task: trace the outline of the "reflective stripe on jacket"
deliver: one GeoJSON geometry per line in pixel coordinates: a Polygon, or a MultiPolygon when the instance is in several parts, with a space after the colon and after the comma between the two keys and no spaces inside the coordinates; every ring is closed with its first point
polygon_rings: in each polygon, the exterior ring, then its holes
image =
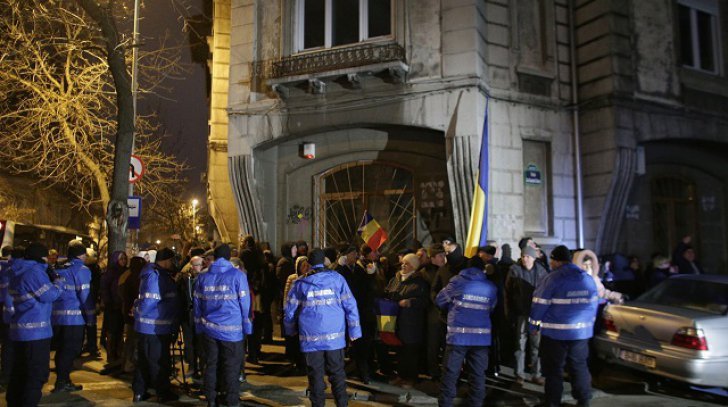
{"type": "Polygon", "coordinates": [[[11,317],[14,312],[14,308],[11,297],[8,292],[9,283],[13,273],[12,264],[16,262],[12,260],[2,260],[0,263],[0,305],[2,308],[2,322],[9,325],[11,317]]]}
{"type": "Polygon", "coordinates": [[[176,332],[181,309],[176,286],[169,272],[160,268],[153,262],[144,266],[140,274],[140,281],[139,294],[134,306],[134,327],[136,332],[144,334],[159,335],[171,334],[176,332]]]}
{"type": "Polygon", "coordinates": [[[350,339],[356,339],[362,336],[357,304],[344,278],[336,271],[324,269],[320,265],[314,268],[314,272],[298,278],[290,289],[284,311],[284,328],[286,335],[290,336],[298,333],[302,352],[308,352],[343,349],[346,345],[347,332],[350,339]]]}
{"type": "Polygon", "coordinates": [[[231,342],[238,342],[244,340],[244,335],[252,333],[252,325],[249,318],[251,302],[249,288],[246,275],[240,270],[236,268],[226,259],[220,258],[213,263],[207,272],[199,275],[195,282],[193,296],[194,319],[196,327],[196,332],[205,334],[214,339],[231,342]]]}
{"type": "Polygon", "coordinates": [[[93,301],[90,295],[91,272],[84,264],[83,260],[77,258],[72,260],[67,267],[57,269],[56,271],[60,277],[58,281],[65,290],[61,295],[53,304],[53,308],[51,319],[53,325],[85,325],[87,320],[95,317],[95,313],[93,301]]]}
{"type": "Polygon", "coordinates": [[[10,339],[16,341],[31,341],[49,338],[53,335],[51,324],[52,303],[62,294],[63,290],[59,283],[52,283],[46,272],[47,264],[27,260],[22,263],[22,267],[16,270],[10,281],[9,288],[9,293],[12,297],[15,311],[10,320],[10,339]]]}
{"type": "Polygon", "coordinates": [[[483,270],[476,268],[468,268],[463,270],[456,276],[440,291],[435,299],[435,303],[439,308],[448,311],[447,320],[447,344],[466,346],[491,346],[491,322],[490,315],[497,302],[497,287],[487,277],[483,270]]]}
{"type": "Polygon", "coordinates": [[[533,329],[541,329],[541,334],[557,340],[574,340],[591,338],[599,299],[596,286],[591,276],[572,263],[567,263],[547,275],[535,289],[529,321],[533,329]]]}

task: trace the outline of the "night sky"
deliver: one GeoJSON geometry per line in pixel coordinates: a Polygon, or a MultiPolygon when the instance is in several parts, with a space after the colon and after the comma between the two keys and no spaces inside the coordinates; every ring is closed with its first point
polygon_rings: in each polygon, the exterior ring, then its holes
{"type": "MultiPolygon", "coordinates": [[[[190,48],[189,33],[183,31],[184,24],[179,11],[175,9],[171,0],[153,0],[144,2],[140,14],[140,35],[145,48],[157,47],[167,34],[169,44],[180,44],[182,60],[187,69],[182,78],[168,79],[165,83],[165,89],[157,95],[144,95],[139,104],[139,114],[157,112],[166,136],[163,142],[164,151],[175,155],[190,168],[184,176],[189,180],[186,190],[179,193],[186,199],[196,198],[205,203],[205,185],[201,178],[207,163],[206,143],[208,132],[208,105],[206,83],[206,68],[201,64],[193,61],[190,48]]],[[[202,13],[202,0],[185,0],[192,8],[184,13],[191,15],[202,13]]]]}

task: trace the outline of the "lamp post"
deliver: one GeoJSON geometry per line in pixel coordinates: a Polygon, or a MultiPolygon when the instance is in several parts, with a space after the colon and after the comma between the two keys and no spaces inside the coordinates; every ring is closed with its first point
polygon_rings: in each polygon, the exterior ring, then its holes
{"type": "Polygon", "coordinates": [[[197,235],[196,214],[196,209],[199,202],[197,199],[193,199],[191,203],[192,203],[192,220],[193,236],[193,240],[197,240],[197,235]]]}

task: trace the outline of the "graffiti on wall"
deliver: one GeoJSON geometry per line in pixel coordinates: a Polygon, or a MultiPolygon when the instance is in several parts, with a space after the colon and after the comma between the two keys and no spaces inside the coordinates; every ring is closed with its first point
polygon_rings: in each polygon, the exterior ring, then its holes
{"type": "Polygon", "coordinates": [[[287,222],[290,224],[294,224],[296,225],[310,221],[312,214],[312,207],[307,207],[305,208],[299,205],[293,205],[289,210],[287,218],[287,222]]]}

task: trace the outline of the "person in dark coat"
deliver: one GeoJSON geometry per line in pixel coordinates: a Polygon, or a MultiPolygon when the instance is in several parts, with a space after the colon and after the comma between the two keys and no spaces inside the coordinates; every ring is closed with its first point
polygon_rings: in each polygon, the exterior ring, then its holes
{"type": "Polygon", "coordinates": [[[344,250],[347,261],[353,257],[354,261],[350,276],[349,286],[356,301],[362,333],[362,337],[352,344],[353,350],[352,354],[360,380],[365,384],[369,384],[374,365],[374,342],[376,331],[375,299],[378,285],[376,271],[376,267],[367,266],[363,258],[359,258],[359,251],[354,247],[348,247],[344,250]]]}
{"type": "Polygon", "coordinates": [[[104,306],[104,325],[106,329],[107,339],[107,360],[108,364],[102,372],[102,374],[107,374],[111,371],[121,367],[123,351],[123,329],[124,323],[121,308],[121,301],[118,289],[118,283],[119,277],[123,274],[127,267],[128,257],[123,251],[115,251],[109,259],[109,264],[105,273],[102,275],[100,289],[102,302],[104,306]]]}
{"type": "Polygon", "coordinates": [[[122,310],[124,321],[124,333],[125,337],[124,344],[124,357],[123,372],[128,373],[133,373],[136,366],[136,344],[137,340],[134,328],[134,320],[133,309],[134,303],[139,294],[140,278],[141,271],[147,263],[145,259],[138,256],[131,257],[129,269],[122,274],[119,279],[119,292],[122,303],[122,310]]]}
{"type": "Polygon", "coordinates": [[[258,364],[261,351],[263,331],[264,326],[262,312],[263,308],[261,298],[262,285],[265,262],[262,251],[258,247],[253,236],[248,235],[243,238],[242,246],[240,252],[240,259],[246,272],[247,278],[253,301],[251,308],[254,316],[253,321],[253,330],[252,334],[246,336],[248,355],[247,361],[254,364],[258,364]]]}
{"type": "Polygon", "coordinates": [[[545,277],[548,273],[536,260],[539,254],[537,250],[529,246],[524,246],[519,263],[512,265],[505,282],[506,319],[515,321],[516,327],[517,347],[514,355],[516,361],[515,372],[517,383],[523,385],[525,377],[525,370],[526,354],[530,356],[532,379],[535,384],[543,385],[544,380],[541,374],[541,367],[539,355],[540,335],[539,331],[529,331],[528,319],[531,311],[533,293],[537,286],[545,277]]]}
{"type": "Polygon", "coordinates": [[[678,274],[703,274],[704,272],[699,262],[698,263],[695,250],[691,244],[692,239],[691,236],[685,236],[682,240],[676,247],[673,252],[672,259],[673,264],[678,267],[678,274]]]}
{"type": "Polygon", "coordinates": [[[425,313],[428,302],[429,285],[416,271],[419,266],[419,260],[415,254],[411,253],[403,256],[401,269],[390,281],[385,291],[385,295],[390,299],[398,302],[400,308],[397,320],[396,335],[403,344],[397,349],[399,378],[392,380],[392,384],[407,388],[411,388],[416,382],[418,374],[419,361],[424,340],[425,320],[425,313]]]}
{"type": "Polygon", "coordinates": [[[431,287],[430,294],[430,301],[428,305],[427,316],[427,369],[433,381],[439,381],[440,375],[440,368],[439,363],[445,336],[445,325],[442,312],[435,303],[435,299],[440,292],[435,288],[438,275],[444,276],[449,275],[449,270],[441,270],[447,267],[447,257],[442,243],[434,243],[429,248],[430,265],[436,269],[432,278],[428,283],[431,287]]]}

